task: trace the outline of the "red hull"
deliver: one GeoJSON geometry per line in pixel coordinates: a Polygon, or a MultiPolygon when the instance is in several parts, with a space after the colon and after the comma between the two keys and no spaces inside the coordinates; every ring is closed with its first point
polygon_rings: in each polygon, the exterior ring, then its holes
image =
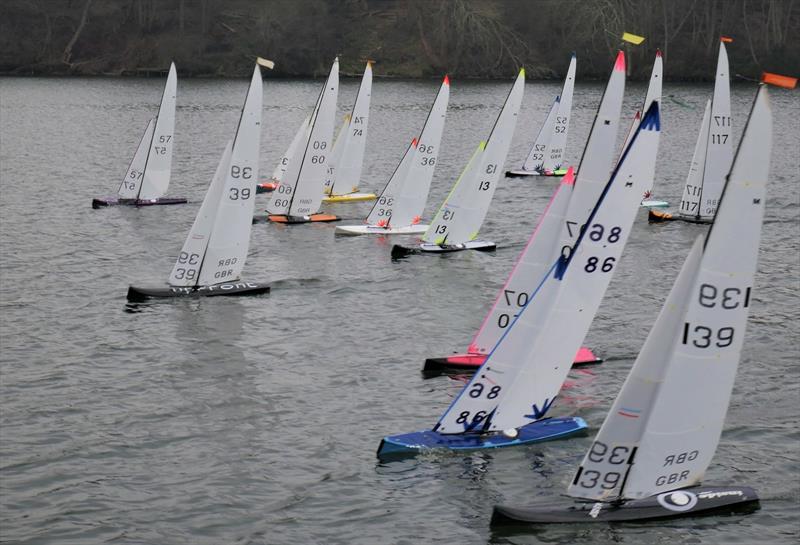
{"type": "MultiPolygon", "coordinates": [[[[449,373],[456,373],[460,374],[469,373],[474,373],[485,361],[487,355],[479,354],[455,354],[447,357],[426,359],[422,372],[427,377],[431,377],[449,373]]],[[[580,366],[601,363],[603,360],[595,356],[591,349],[585,347],[581,347],[575,357],[573,364],[575,366],[580,366]]]]}

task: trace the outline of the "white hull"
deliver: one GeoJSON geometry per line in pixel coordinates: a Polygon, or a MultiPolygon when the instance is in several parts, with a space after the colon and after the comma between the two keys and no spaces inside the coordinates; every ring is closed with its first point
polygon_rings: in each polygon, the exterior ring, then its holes
{"type": "Polygon", "coordinates": [[[420,251],[428,253],[446,253],[464,250],[471,250],[492,249],[496,247],[495,242],[480,240],[473,240],[464,243],[452,245],[441,245],[433,243],[421,243],[419,246],[420,251]]]}
{"type": "Polygon", "coordinates": [[[348,235],[362,235],[366,234],[385,235],[403,235],[422,234],[428,229],[428,224],[418,224],[416,225],[401,227],[393,227],[387,228],[370,225],[353,225],[337,226],[335,229],[335,234],[348,235]]]}
{"type": "Polygon", "coordinates": [[[530,171],[522,169],[517,170],[510,170],[506,172],[506,176],[515,176],[519,177],[528,176],[541,176],[542,174],[537,171],[530,171]]]}
{"type": "Polygon", "coordinates": [[[655,200],[643,200],[641,203],[641,207],[648,208],[661,208],[669,206],[669,204],[667,201],[655,200]]]}

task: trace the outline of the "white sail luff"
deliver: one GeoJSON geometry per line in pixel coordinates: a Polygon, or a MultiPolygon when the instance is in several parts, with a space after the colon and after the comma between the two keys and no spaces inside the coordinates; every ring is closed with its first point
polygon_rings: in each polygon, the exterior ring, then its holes
{"type": "Polygon", "coordinates": [[[350,136],[351,115],[346,113],[341,126],[333,142],[333,148],[326,162],[327,166],[326,173],[326,179],[323,185],[325,195],[332,194],[336,176],[338,172],[342,157],[347,147],[350,136]]]}
{"type": "Polygon", "coordinates": [[[338,73],[339,63],[337,58],[334,62],[319,101],[319,106],[316,113],[311,122],[311,129],[307,143],[304,150],[295,187],[290,199],[290,204],[288,212],[289,216],[308,216],[318,212],[323,200],[328,158],[331,152],[338,92],[338,73]]]}
{"type": "MultiPolygon", "coordinates": [[[[658,101],[661,105],[663,80],[663,59],[660,51],[657,51],[644,101],[642,107],[634,118],[633,122],[621,149],[620,156],[629,144],[630,140],[636,129],[641,121],[641,114],[647,110],[653,101],[658,101]]],[[[652,192],[652,188],[648,188],[648,192],[652,192]]]]}
{"type": "Polygon", "coordinates": [[[225,179],[230,167],[232,141],[229,141],[224,151],[203,201],[170,275],[168,282],[170,286],[194,286],[199,285],[200,277],[199,272],[205,256],[210,236],[213,230],[216,217],[225,186],[225,179]]]}
{"type": "Polygon", "coordinates": [[[372,71],[371,62],[367,62],[350,118],[345,148],[337,164],[330,190],[331,194],[343,194],[357,191],[361,176],[365,152],[371,99],[372,79],[372,71]]]}
{"type": "Polygon", "coordinates": [[[155,118],[151,118],[148,123],[122,182],[118,190],[119,199],[136,199],[139,194],[139,190],[144,174],[148,151],[152,141],[155,124],[155,118]]]}
{"type": "Polygon", "coordinates": [[[568,208],[566,220],[562,230],[560,247],[573,245],[579,236],[580,226],[585,224],[609,178],[615,158],[615,148],[625,87],[625,59],[623,53],[619,52],[593,124],[578,170],[575,189],[568,208]]]}
{"type": "Polygon", "coordinates": [[[703,173],[702,196],[700,206],[700,217],[710,219],[714,217],[725,182],[725,178],[730,170],[733,156],[733,137],[731,117],[729,69],[728,59],[724,42],[720,42],[717,70],[710,118],[707,147],[703,173]]]}
{"type": "Polygon", "coordinates": [[[223,193],[219,203],[212,232],[210,236],[205,258],[200,273],[200,285],[209,285],[238,279],[244,266],[248,253],[258,175],[263,87],[260,69],[256,64],[242,111],[231,151],[230,165],[226,173],[223,193]]]}
{"type": "Polygon", "coordinates": [[[431,184],[441,148],[441,143],[449,101],[450,91],[449,78],[445,77],[432,106],[412,154],[408,171],[405,175],[405,180],[396,192],[395,204],[391,214],[391,225],[395,228],[409,226],[418,222],[424,210],[428,197],[431,184]]]}
{"type": "Polygon", "coordinates": [[[541,127],[525,161],[522,168],[526,171],[543,173],[545,159],[549,152],[549,143],[553,136],[553,132],[558,114],[560,99],[559,95],[553,102],[544,123],[541,127]]]}
{"type": "Polygon", "coordinates": [[[566,211],[574,186],[574,176],[571,169],[562,180],[544,211],[526,246],[518,258],[509,276],[469,347],[468,352],[474,354],[488,354],[495,346],[518,313],[528,302],[540,281],[547,273],[559,252],[558,242],[566,211]]]}
{"type": "Polygon", "coordinates": [[[459,244],[475,239],[488,211],[510,147],[524,91],[524,70],[520,70],[478,161],[472,163],[469,172],[465,171],[433,220],[422,240],[439,244],[459,244]]]}
{"type": "Polygon", "coordinates": [[[166,194],[170,181],[176,104],[177,77],[174,63],[172,63],[169,72],[158,114],[148,154],[141,187],[138,198],[142,200],[150,200],[159,198],[166,194]]]}
{"type": "Polygon", "coordinates": [[[700,205],[703,183],[702,179],[706,157],[706,151],[708,142],[709,126],[711,114],[711,100],[707,101],[701,125],[680,204],[679,213],[684,216],[700,217],[700,205]]]}
{"type": "Polygon", "coordinates": [[[282,179],[273,191],[266,208],[268,214],[283,215],[288,213],[291,200],[291,196],[295,189],[300,171],[311,128],[310,124],[316,113],[316,108],[311,116],[307,118],[305,123],[300,129],[301,133],[297,145],[290,147],[287,165],[282,179]]]}
{"type": "Polygon", "coordinates": [[[618,498],[646,425],[649,414],[659,388],[663,382],[666,368],[672,354],[673,342],[683,326],[687,303],[695,283],[703,251],[704,236],[699,236],[685,261],[667,298],[623,386],[613,404],[590,449],[584,458],[567,492],[570,496],[596,500],[609,500],[618,498]]]}
{"type": "Polygon", "coordinates": [[[286,171],[289,163],[304,136],[307,134],[310,116],[302,122],[298,129],[285,153],[284,153],[273,171],[271,179],[275,182],[281,182],[286,171]]]}
{"type": "Polygon", "coordinates": [[[545,171],[554,171],[563,167],[564,164],[568,132],[572,106],[576,68],[576,57],[573,53],[560,97],[559,106],[553,130],[553,134],[548,145],[543,166],[545,171]]]}
{"type": "Polygon", "coordinates": [[[417,143],[415,138],[407,148],[400,162],[395,169],[387,184],[377,199],[365,221],[368,225],[386,227],[393,216],[399,199],[400,193],[405,185],[412,182],[408,175],[411,168],[411,164],[415,157],[414,153],[417,143]]]}
{"type": "Polygon", "coordinates": [[[683,326],[672,340],[673,349],[663,383],[659,390],[623,491],[623,497],[633,499],[698,484],[702,479],[719,442],[740,358],[757,262],[771,152],[772,126],[771,110],[766,87],[762,85],[756,98],[706,244],[699,270],[687,306],[683,326]]]}

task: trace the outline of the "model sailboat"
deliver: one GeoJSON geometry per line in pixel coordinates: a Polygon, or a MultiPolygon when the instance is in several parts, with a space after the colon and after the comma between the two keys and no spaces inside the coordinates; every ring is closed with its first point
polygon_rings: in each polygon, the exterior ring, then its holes
{"type": "MultiPolygon", "coordinates": [[[[660,50],[657,50],[644,102],[641,109],[636,112],[632,125],[622,149],[624,150],[641,118],[642,113],[646,110],[653,101],[657,101],[661,106],[663,79],[663,58],[660,50]]],[[[645,192],[640,206],[648,208],[659,207],[666,207],[669,203],[665,201],[661,200],[652,199],[653,188],[649,187],[645,192]]]]}
{"type": "Polygon", "coordinates": [[[301,140],[307,136],[310,117],[306,117],[298,129],[289,146],[285,153],[281,157],[272,174],[268,181],[257,184],[257,194],[274,191],[280,183],[287,168],[290,160],[294,155],[295,151],[300,144],[301,140]]]}
{"type": "MultiPolygon", "coordinates": [[[[445,373],[471,373],[478,369],[521,309],[527,304],[539,281],[561,249],[556,247],[561,227],[564,223],[567,206],[573,191],[574,175],[571,166],[556,190],[526,246],[472,341],[466,353],[437,358],[426,358],[422,372],[425,377],[433,377],[445,373]]],[[[581,347],[575,357],[574,365],[601,363],[589,348],[581,347]]]]}
{"type": "Polygon", "coordinates": [[[428,225],[421,223],[421,218],[427,199],[436,163],[438,158],[449,98],[449,79],[446,75],[418,138],[413,139],[366,219],[366,225],[337,226],[334,233],[348,235],[373,234],[422,234],[428,229],[428,225]]]}
{"type": "Polygon", "coordinates": [[[725,181],[725,176],[729,172],[733,155],[730,96],[729,65],[724,41],[720,42],[713,100],[707,105],[678,213],[650,210],[648,216],[651,222],[679,220],[695,223],[709,223],[713,221],[725,181]]]}
{"type": "Polygon", "coordinates": [[[524,90],[525,72],[521,69],[508,95],[487,141],[480,144],[442,205],[422,238],[422,243],[414,247],[392,246],[392,258],[401,257],[411,253],[446,253],[470,249],[485,251],[495,250],[495,242],[477,240],[478,233],[491,203],[511,143],[524,90]]]}
{"type": "Polygon", "coordinates": [[[359,192],[358,187],[362,172],[367,135],[372,85],[372,63],[368,61],[361,82],[351,114],[346,117],[346,121],[335,143],[332,158],[328,163],[328,174],[324,187],[325,196],[322,202],[333,203],[366,201],[375,199],[376,195],[372,193],[359,192]],[[336,153],[336,146],[341,146],[340,152],[336,153]]]}
{"type": "Polygon", "coordinates": [[[573,53],[563,86],[561,95],[557,96],[544,123],[521,169],[507,171],[506,176],[513,177],[537,175],[552,176],[563,176],[566,172],[564,165],[568,130],[571,113],[576,67],[576,57],[573,53]]]}
{"type": "Polygon", "coordinates": [[[92,202],[92,208],[116,205],[132,205],[137,206],[182,204],[187,202],[186,198],[176,197],[164,198],[170,182],[176,102],[177,77],[174,62],[170,67],[165,87],[157,116],[149,121],[119,189],[116,197],[95,198],[92,202]]]}
{"type": "Polygon", "coordinates": [[[550,504],[527,508],[495,507],[492,523],[525,522],[545,523],[637,520],[687,516],[716,511],[728,512],[758,508],[758,497],[751,487],[700,486],[720,439],[741,354],[757,261],[771,151],[772,127],[771,111],[766,86],[760,86],[714,221],[704,245],[703,236],[697,238],[651,331],[603,425],[566,491],[570,496],[583,500],[567,507],[550,504]]]}
{"type": "MultiPolygon", "coordinates": [[[[580,231],[579,226],[584,225],[604,186],[603,178],[607,179],[613,160],[615,142],[624,92],[625,66],[624,57],[620,51],[599,108],[580,164],[579,184],[574,185],[573,173],[569,172],[546,209],[506,282],[465,354],[457,354],[447,357],[426,359],[422,375],[433,376],[446,372],[471,372],[484,363],[486,357],[536,290],[539,280],[564,248],[573,246],[580,231]]],[[[580,347],[573,361],[578,364],[596,363],[600,362],[588,348],[580,347]]],[[[645,178],[654,176],[655,162],[642,164],[649,171],[641,173],[645,178]]]]}
{"type": "Polygon", "coordinates": [[[332,143],[338,88],[338,57],[333,63],[328,77],[321,91],[309,124],[308,134],[294,151],[282,180],[273,193],[267,209],[269,221],[288,224],[337,221],[338,216],[319,213],[323,198],[329,155],[332,151],[332,143]]]}
{"type": "Polygon", "coordinates": [[[130,301],[141,301],[151,297],[209,296],[225,295],[250,295],[268,292],[270,287],[265,284],[238,281],[244,267],[248,251],[257,178],[261,127],[262,85],[260,69],[256,66],[252,77],[233,142],[228,144],[206,195],[169,278],[168,287],[130,287],[127,296],[130,301]]]}
{"type": "Polygon", "coordinates": [[[578,349],[596,313],[629,236],[641,197],[641,189],[652,181],[639,173],[649,171],[646,165],[655,161],[660,135],[659,105],[653,103],[623,157],[598,197],[574,245],[567,245],[546,271],[536,288],[487,357],[483,364],[431,431],[385,437],[378,450],[378,456],[412,453],[431,448],[495,448],[529,443],[571,434],[585,428],[585,424],[580,418],[546,418],[565,379],[578,349]]]}

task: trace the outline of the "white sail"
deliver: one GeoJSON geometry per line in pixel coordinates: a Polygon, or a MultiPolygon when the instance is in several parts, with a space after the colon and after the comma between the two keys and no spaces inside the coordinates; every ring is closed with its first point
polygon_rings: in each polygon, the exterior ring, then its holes
{"type": "Polygon", "coordinates": [[[321,205],[324,194],[323,185],[326,179],[327,163],[328,156],[331,152],[338,89],[338,57],[333,62],[331,70],[321,94],[316,114],[312,117],[310,133],[299,164],[299,170],[295,179],[287,178],[287,183],[295,188],[289,197],[288,216],[305,216],[317,213],[321,205]]]}
{"type": "Polygon", "coordinates": [[[521,69],[498,117],[478,161],[471,162],[435,216],[422,240],[438,244],[459,244],[475,239],[488,211],[511,143],[524,91],[525,71],[521,69]]]}
{"type": "Polygon", "coordinates": [[[258,173],[263,93],[260,68],[256,64],[250,84],[231,151],[230,166],[226,173],[222,198],[220,199],[213,230],[210,236],[205,258],[200,272],[199,285],[209,285],[238,279],[244,266],[248,252],[258,173]]]}
{"type": "MultiPolygon", "coordinates": [[[[395,198],[389,214],[392,227],[404,227],[417,223],[424,210],[439,154],[449,100],[450,90],[449,77],[445,76],[418,139],[410,154],[408,171],[401,177],[398,167],[398,185],[395,189],[389,184],[381,197],[395,198]]],[[[376,207],[381,206],[379,197],[376,207]]],[[[368,223],[373,224],[369,217],[368,223]]]]}
{"type": "Polygon", "coordinates": [[[581,228],[586,222],[609,178],[614,163],[616,142],[625,87],[625,55],[620,51],[617,56],[614,66],[595,118],[577,173],[576,187],[571,198],[561,236],[561,247],[571,247],[578,238],[581,228]]]}
{"type": "Polygon", "coordinates": [[[411,181],[408,175],[411,169],[411,164],[415,157],[415,152],[417,144],[417,140],[415,137],[409,145],[400,162],[395,169],[386,185],[373,206],[365,221],[369,225],[383,227],[387,227],[392,217],[404,184],[408,184],[411,181]]]}
{"type": "Polygon", "coordinates": [[[345,146],[341,157],[336,165],[329,193],[333,194],[354,192],[358,190],[363,166],[368,126],[372,84],[372,71],[371,62],[368,61],[363,75],[350,118],[345,146]]]}
{"type": "Polygon", "coordinates": [[[558,95],[553,102],[544,123],[541,127],[539,132],[527,156],[523,165],[523,170],[542,173],[544,169],[545,156],[549,153],[549,144],[553,136],[553,132],[558,114],[560,99],[558,95]]]}
{"type": "Polygon", "coordinates": [[[702,479],[719,442],[741,353],[757,261],[772,143],[772,115],[766,86],[761,86],[752,109],[712,227],[709,233],[700,265],[679,331],[671,339],[671,356],[661,384],[648,414],[643,414],[647,424],[623,489],[623,498],[635,499],[698,484],[702,479]]]}
{"type": "MultiPolygon", "coordinates": [[[[650,182],[643,173],[653,172],[647,164],[655,162],[660,132],[658,105],[653,103],[614,173],[601,192],[572,253],[556,261],[471,381],[441,419],[436,430],[442,433],[462,433],[472,425],[482,430],[497,431],[519,427],[543,418],[553,403],[595,315],[629,236],[640,200],[642,188],[650,182]]],[[[580,186],[578,181],[573,192],[573,201],[580,186]]]]}
{"type": "Polygon", "coordinates": [[[303,159],[307,145],[311,128],[310,124],[316,113],[316,107],[311,116],[301,128],[302,133],[297,145],[286,151],[291,153],[282,179],[272,193],[266,208],[268,214],[283,215],[288,214],[292,194],[296,186],[303,159]]]}
{"type": "Polygon", "coordinates": [[[730,170],[733,155],[731,117],[729,67],[725,45],[721,40],[720,45],[713,99],[704,167],[700,211],[699,217],[709,219],[714,217],[725,182],[725,178],[730,170]]]}
{"type": "Polygon", "coordinates": [[[351,120],[351,114],[346,114],[338,133],[334,139],[331,152],[326,162],[327,166],[326,173],[326,179],[323,185],[324,194],[329,195],[331,194],[340,163],[342,157],[347,146],[347,142],[349,139],[349,128],[351,120]]]}
{"type": "Polygon", "coordinates": [[[203,201],[170,275],[168,283],[172,286],[196,286],[199,282],[199,272],[204,260],[210,236],[213,230],[219,206],[225,186],[226,175],[229,171],[232,146],[232,141],[229,141],[224,151],[203,201]]]}
{"type": "MultiPolygon", "coordinates": [[[[663,58],[659,49],[657,50],[645,98],[641,108],[635,117],[625,141],[622,147],[623,152],[627,147],[631,138],[641,120],[641,112],[645,112],[653,101],[658,101],[660,107],[662,97],[663,75],[663,58]]],[[[648,192],[652,192],[652,188],[648,188],[648,192]]]]}
{"type": "Polygon", "coordinates": [[[711,115],[711,100],[707,101],[704,114],[683,193],[679,209],[679,213],[684,216],[700,217],[700,204],[702,189],[702,179],[706,157],[706,153],[711,115]]]}
{"type": "Polygon", "coordinates": [[[569,124],[571,113],[576,67],[576,57],[573,53],[560,97],[558,111],[553,130],[553,134],[550,140],[544,162],[543,167],[545,171],[554,171],[563,167],[564,163],[564,156],[566,148],[569,124]]]}
{"type": "Polygon", "coordinates": [[[495,346],[518,313],[528,302],[541,280],[549,271],[559,252],[558,241],[574,186],[574,173],[570,168],[558,187],[541,217],[525,248],[520,255],[512,271],[468,349],[469,354],[488,354],[495,346]]]}
{"type": "Polygon", "coordinates": [[[158,113],[141,186],[138,198],[142,200],[150,200],[159,198],[166,194],[170,182],[176,102],[177,78],[175,66],[172,62],[158,113]]]}
{"type": "Polygon", "coordinates": [[[155,125],[155,118],[151,118],[142,136],[136,151],[127,170],[124,178],[118,190],[119,199],[135,199],[138,197],[140,185],[142,181],[148,153],[155,125]]]}
{"type": "Polygon", "coordinates": [[[589,451],[584,458],[567,492],[570,496],[598,500],[610,500],[618,498],[646,424],[655,395],[663,381],[674,340],[682,327],[687,303],[692,292],[702,256],[704,238],[701,234],[697,239],[678,276],[673,287],[622,388],[611,408],[589,451]]]}
{"type": "Polygon", "coordinates": [[[288,166],[289,162],[294,155],[303,137],[307,135],[310,117],[306,117],[299,127],[288,148],[279,161],[274,170],[271,179],[276,182],[280,182],[283,178],[288,166]]]}

